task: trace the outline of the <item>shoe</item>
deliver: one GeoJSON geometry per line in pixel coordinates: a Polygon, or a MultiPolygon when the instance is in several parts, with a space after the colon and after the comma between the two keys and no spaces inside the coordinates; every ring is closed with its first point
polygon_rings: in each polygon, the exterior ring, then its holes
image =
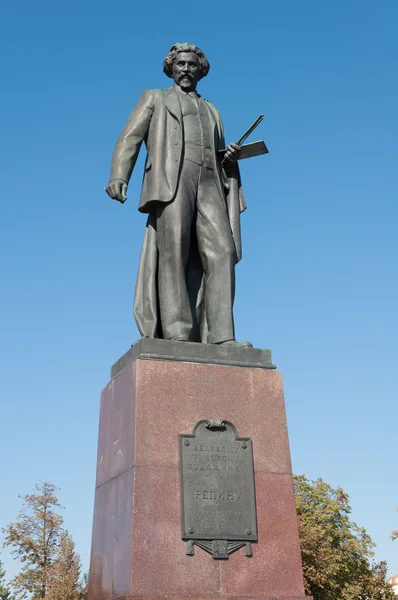
{"type": "Polygon", "coordinates": [[[233,340],[227,340],[223,342],[218,343],[217,345],[221,346],[240,347],[244,348],[244,347],[248,348],[252,348],[254,346],[249,342],[239,342],[235,340],[231,339],[233,340]]]}

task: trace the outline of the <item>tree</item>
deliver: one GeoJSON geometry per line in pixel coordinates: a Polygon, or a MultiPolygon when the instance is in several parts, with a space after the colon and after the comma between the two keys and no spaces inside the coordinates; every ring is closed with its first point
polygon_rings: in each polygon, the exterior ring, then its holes
{"type": "Polygon", "coordinates": [[[88,573],[85,573],[83,576],[81,586],[81,594],[80,596],[81,600],[88,600],[88,593],[89,577],[88,573]]]}
{"type": "Polygon", "coordinates": [[[16,598],[15,597],[11,592],[8,585],[6,584],[5,577],[5,572],[2,561],[0,559],[0,600],[13,600],[16,598]]]}
{"type": "Polygon", "coordinates": [[[48,573],[48,585],[46,598],[49,600],[78,600],[81,598],[82,586],[80,579],[80,557],[75,551],[75,545],[67,530],[60,537],[58,553],[48,573]]]}
{"type": "MultiPolygon", "coordinates": [[[[392,533],[391,538],[393,540],[398,539],[398,530],[394,530],[392,533]]],[[[397,510],[398,512],[398,507],[397,510]]]]}
{"type": "Polygon", "coordinates": [[[37,600],[46,596],[48,584],[48,574],[57,553],[63,520],[57,511],[61,506],[55,493],[56,487],[48,482],[35,486],[33,494],[28,494],[23,497],[24,502],[15,522],[9,524],[3,531],[5,535],[4,546],[12,547],[12,554],[22,562],[21,572],[12,580],[13,587],[21,594],[30,594],[32,600],[37,600]]]}
{"type": "Polygon", "coordinates": [[[313,596],[315,600],[395,600],[391,586],[386,583],[387,567],[386,563],[372,563],[370,560],[373,555],[374,544],[365,529],[359,527],[348,518],[351,511],[348,496],[341,487],[334,489],[321,479],[310,481],[303,476],[294,476],[294,482],[305,586],[306,593],[313,596]]]}

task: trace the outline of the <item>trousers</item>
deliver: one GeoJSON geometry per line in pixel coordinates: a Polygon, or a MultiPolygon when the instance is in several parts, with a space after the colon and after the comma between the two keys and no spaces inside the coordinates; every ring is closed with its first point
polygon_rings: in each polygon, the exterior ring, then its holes
{"type": "Polygon", "coordinates": [[[235,338],[233,315],[233,306],[235,291],[235,275],[236,253],[225,201],[217,187],[214,171],[185,159],[183,163],[176,195],[172,202],[157,207],[156,222],[158,253],[158,286],[160,317],[164,339],[191,340],[195,318],[195,308],[192,304],[191,283],[188,276],[189,263],[196,252],[199,258],[203,272],[204,299],[203,308],[206,318],[208,343],[218,343],[235,338]]]}

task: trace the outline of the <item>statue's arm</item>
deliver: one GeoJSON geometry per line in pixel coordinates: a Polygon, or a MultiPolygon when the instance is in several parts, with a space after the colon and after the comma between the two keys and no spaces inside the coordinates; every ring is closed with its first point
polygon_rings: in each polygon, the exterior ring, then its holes
{"type": "Polygon", "coordinates": [[[140,98],[137,104],[131,113],[118,139],[113,153],[109,183],[106,189],[109,196],[121,202],[125,202],[127,187],[137,159],[142,142],[146,138],[154,109],[154,96],[152,90],[146,90],[140,98]]]}

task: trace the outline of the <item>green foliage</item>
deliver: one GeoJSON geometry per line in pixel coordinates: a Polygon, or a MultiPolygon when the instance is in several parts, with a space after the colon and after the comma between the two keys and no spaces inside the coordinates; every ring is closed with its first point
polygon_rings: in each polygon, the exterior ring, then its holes
{"type": "Polygon", "coordinates": [[[79,600],[81,599],[80,564],[80,557],[75,551],[75,546],[71,537],[67,532],[63,532],[60,537],[58,551],[48,574],[48,583],[46,596],[47,600],[79,600]]]}
{"type": "MultiPolygon", "coordinates": [[[[392,533],[391,538],[393,540],[398,539],[398,530],[394,530],[392,533]]],[[[397,510],[398,512],[398,507],[397,510]]]]}
{"type": "Polygon", "coordinates": [[[349,517],[351,510],[348,496],[341,487],[334,489],[321,479],[310,481],[303,476],[295,476],[294,481],[305,586],[306,594],[313,596],[315,600],[395,600],[392,588],[386,583],[387,567],[385,562],[377,563],[371,562],[374,544],[364,528],[358,527],[349,517]]]}
{"type": "Polygon", "coordinates": [[[0,561],[0,600],[15,600],[15,597],[11,592],[5,580],[5,576],[6,574],[3,565],[2,561],[0,561]]]}
{"type": "Polygon", "coordinates": [[[83,600],[88,600],[88,591],[89,577],[88,573],[84,573],[82,578],[80,595],[80,599],[83,600]]]}
{"type": "Polygon", "coordinates": [[[12,547],[12,554],[21,561],[21,572],[12,580],[13,587],[22,595],[31,595],[31,600],[37,600],[46,596],[48,584],[48,576],[58,549],[63,520],[57,512],[61,507],[55,494],[56,487],[49,483],[35,486],[34,493],[25,495],[24,502],[15,522],[9,524],[3,531],[5,538],[4,546],[12,547]]]}

